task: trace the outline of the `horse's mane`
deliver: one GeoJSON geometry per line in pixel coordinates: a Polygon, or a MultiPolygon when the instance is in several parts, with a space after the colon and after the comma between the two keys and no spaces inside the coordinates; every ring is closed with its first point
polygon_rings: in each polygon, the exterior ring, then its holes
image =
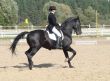
{"type": "Polygon", "coordinates": [[[67,23],[76,18],[72,17],[70,17],[66,19],[61,25],[63,27],[67,25],[67,23]]]}

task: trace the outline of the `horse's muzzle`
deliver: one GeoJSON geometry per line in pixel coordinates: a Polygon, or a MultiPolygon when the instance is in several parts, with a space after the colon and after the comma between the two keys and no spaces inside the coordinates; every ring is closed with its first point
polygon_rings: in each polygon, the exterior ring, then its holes
{"type": "Polygon", "coordinates": [[[82,33],[82,31],[78,32],[76,32],[77,35],[81,35],[82,33]]]}

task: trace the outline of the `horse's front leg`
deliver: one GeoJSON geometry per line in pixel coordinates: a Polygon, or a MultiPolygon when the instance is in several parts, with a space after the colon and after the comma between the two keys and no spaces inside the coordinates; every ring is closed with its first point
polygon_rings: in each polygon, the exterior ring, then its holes
{"type": "Polygon", "coordinates": [[[76,51],[70,47],[69,47],[68,51],[73,53],[73,55],[67,60],[71,61],[74,57],[76,55],[76,51]]]}
{"type": "Polygon", "coordinates": [[[63,49],[64,54],[66,58],[66,62],[68,62],[69,67],[72,68],[73,68],[73,67],[69,59],[69,56],[67,50],[63,49]]]}

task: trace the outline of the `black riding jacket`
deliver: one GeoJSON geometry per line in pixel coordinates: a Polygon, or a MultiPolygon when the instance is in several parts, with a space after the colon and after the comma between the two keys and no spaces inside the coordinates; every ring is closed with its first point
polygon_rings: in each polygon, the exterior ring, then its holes
{"type": "Polygon", "coordinates": [[[54,26],[58,29],[57,27],[59,27],[59,23],[58,25],[55,15],[53,13],[49,13],[48,18],[48,22],[49,24],[47,28],[48,29],[50,30],[48,31],[52,31],[52,29],[54,26]]]}

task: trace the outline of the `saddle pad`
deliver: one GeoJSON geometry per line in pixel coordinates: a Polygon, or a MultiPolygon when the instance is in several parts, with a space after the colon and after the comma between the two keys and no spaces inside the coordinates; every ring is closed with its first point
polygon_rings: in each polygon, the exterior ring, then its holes
{"type": "MultiPolygon", "coordinates": [[[[47,31],[49,38],[56,41],[57,39],[56,35],[53,33],[49,33],[49,31],[47,31]]],[[[64,35],[63,35],[62,31],[60,31],[62,36],[62,41],[64,39],[64,35]]]]}
{"type": "Polygon", "coordinates": [[[57,39],[55,35],[56,34],[50,33],[48,32],[50,31],[47,31],[49,38],[56,41],[57,39]]]}

